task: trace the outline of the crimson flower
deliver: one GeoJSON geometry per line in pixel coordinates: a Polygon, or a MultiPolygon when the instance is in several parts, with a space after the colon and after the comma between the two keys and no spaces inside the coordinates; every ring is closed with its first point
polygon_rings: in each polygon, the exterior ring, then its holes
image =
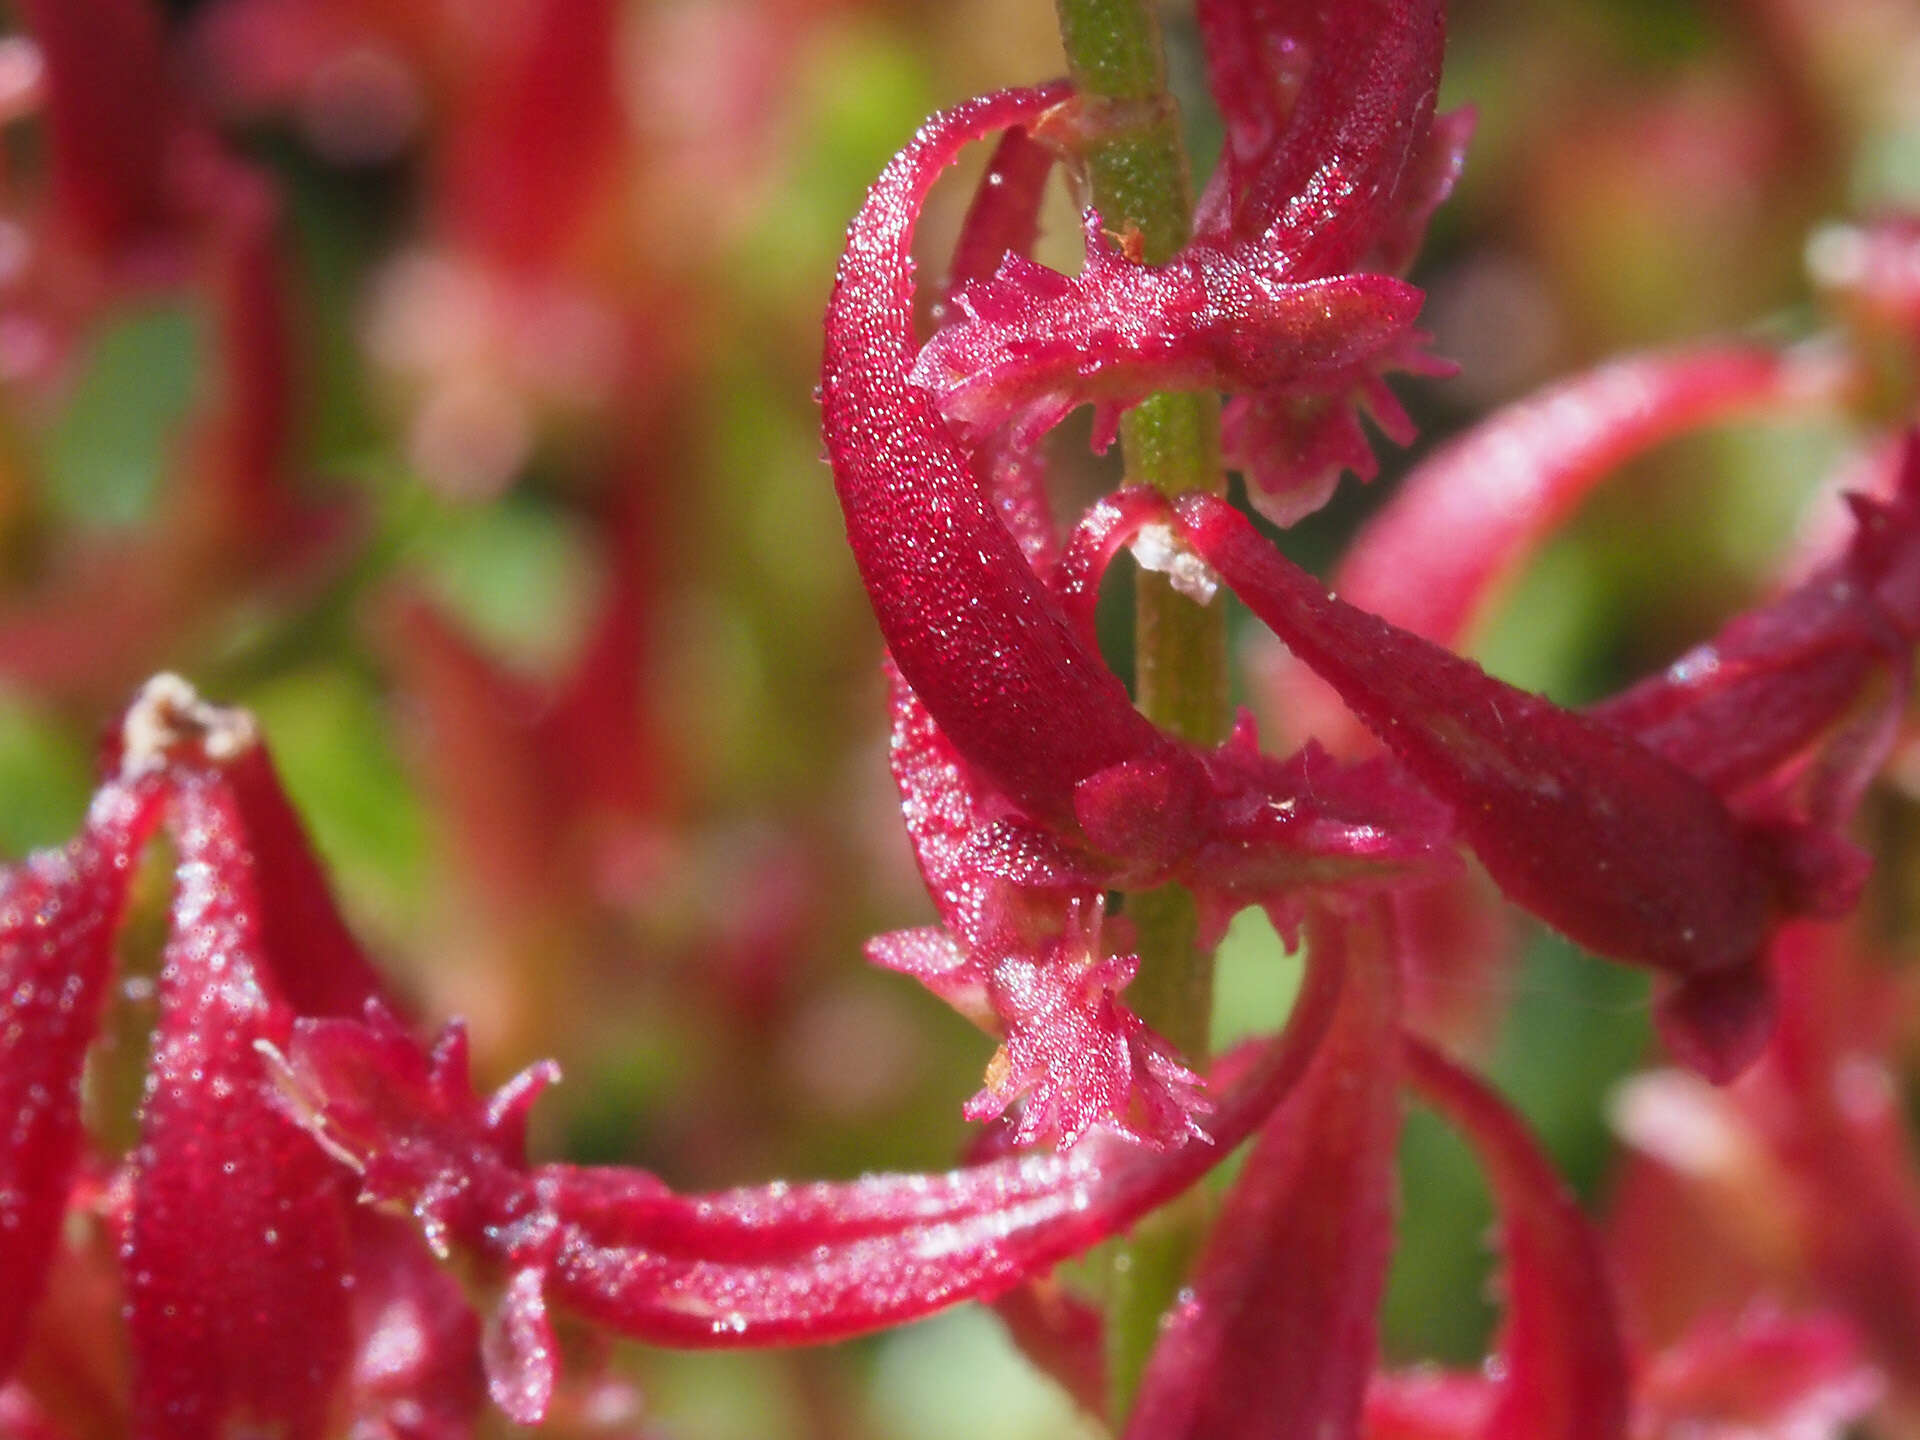
{"type": "MultiPolygon", "coordinates": [[[[1073,281],[1015,257],[986,286],[962,284],[924,347],[912,332],[910,241],[920,197],[963,142],[1001,129],[1072,133],[1080,112],[1063,87],[1004,92],[936,117],[883,175],[853,225],[828,318],[823,393],[827,441],[854,551],[897,671],[895,762],[928,886],[959,949],[940,962],[924,946],[880,958],[952,988],[970,964],[969,995],[1015,950],[1039,968],[1100,890],[1183,880],[1213,919],[1257,902],[1290,932],[1303,894],[1404,886],[1443,874],[1449,841],[1465,845],[1512,899],[1590,949],[1670,976],[1661,1022],[1677,1054],[1716,1077],[1737,1072],[1764,1041],[1770,1013],[1762,957],[1776,915],[1842,910],[1858,878],[1832,828],[1852,803],[1846,785],[1802,816],[1730,792],[1772,771],[1848,709],[1876,670],[1913,638],[1898,591],[1914,517],[1905,509],[1863,512],[1862,540],[1842,567],[1850,598],[1815,660],[1797,647],[1815,592],[1742,629],[1743,673],[1782,711],[1780,734],[1752,742],[1739,775],[1712,770],[1702,755],[1752,703],[1723,670],[1679,690],[1674,675],[1584,715],[1497,681],[1428,639],[1341,600],[1288,562],[1224,501],[1124,494],[1095,509],[1065,547],[1035,517],[1032,441],[1076,401],[1118,405],[1160,386],[1239,387],[1257,398],[1373,345],[1381,298],[1413,293],[1371,268],[1344,281],[1297,279],[1406,252],[1449,177],[1460,133],[1429,118],[1442,34],[1438,5],[1364,5],[1337,24],[1311,5],[1202,6],[1230,148],[1187,251],[1157,268],[1093,244],[1089,266],[1073,281]],[[1205,753],[1156,730],[1134,710],[1092,642],[1087,604],[1111,555],[1131,540],[1184,572],[1197,596],[1224,580],[1384,745],[1397,765],[1348,772],[1309,747],[1289,763],[1261,757],[1244,725],[1226,749],[1205,753]],[[1284,108],[1246,77],[1247,50],[1304,57],[1284,108]],[[1689,748],[1668,734],[1678,714],[1696,729],[1689,748]]],[[[1144,1112],[1167,1118],[1182,1107],[1154,1066],[1116,1001],[1110,1050],[1144,1112]]],[[[974,212],[979,229],[1022,233],[1007,217],[1032,185],[974,212]]],[[[1627,448],[1620,421],[1593,414],[1589,449],[1627,448]]],[[[1067,1010],[1042,1002],[1001,1028],[1041,1027],[1067,1010]]]]}
{"type": "MultiPolygon", "coordinates": [[[[559,1403],[559,1311],[653,1344],[714,1348],[837,1341],[972,1298],[997,1300],[1027,1350],[1097,1409],[1101,1320],[1047,1279],[1056,1263],[1120,1233],[1253,1141],[1122,1423],[1128,1440],[1350,1436],[1597,1440],[1738,1418],[1779,1433],[1836,1433],[1879,1394],[1863,1352],[1903,1361],[1856,1252],[1830,1240],[1846,1311],[1712,1317],[1644,1346],[1623,1326],[1602,1242],[1508,1105],[1408,1027],[1419,905],[1465,883],[1469,856],[1513,903],[1601,955],[1657,972],[1661,1029],[1676,1060],[1722,1082],[1768,1050],[1787,925],[1852,908],[1866,867],[1845,826],[1894,742],[1920,611],[1920,437],[1822,564],[1661,673],[1586,711],[1504,684],[1448,647],[1485,592],[1616,457],[1735,406],[1838,393],[1847,377],[1802,356],[1731,347],[1629,361],[1506,414],[1429,462],[1360,541],[1345,597],[1287,559],[1243,511],[1219,496],[1122,488],[1064,527],[1051,515],[1038,440],[1072,406],[1094,403],[1107,437],[1121,409],[1168,387],[1228,391],[1227,448],[1267,517],[1289,522],[1323,502],[1341,469],[1373,470],[1358,414],[1407,435],[1382,374],[1434,367],[1414,326],[1422,296],[1400,276],[1458,169],[1468,121],[1432,113],[1445,32],[1441,0],[1200,0],[1201,28],[1227,146],[1185,249],[1156,266],[1089,212],[1084,269],[1066,277],[1029,258],[1045,176],[1105,123],[1065,82],[984,96],[932,117],[880,176],[853,222],[825,322],[824,433],[851,546],[889,652],[892,777],[938,924],[877,937],[868,958],[920,980],[999,1042],[968,1116],[995,1123],[957,1170],[684,1194],[648,1171],[532,1160],[527,1116],[559,1069],[542,1061],[489,1095],[475,1090],[457,1021],[426,1042],[343,926],[251,722],[162,675],[124,713],[80,838],[0,875],[0,1266],[0,1377],[47,1344],[39,1302],[71,1215],[114,1239],[132,1357],[130,1428],[166,1440],[255,1428],[317,1438],[346,1422],[379,1437],[468,1434],[484,1390],[515,1421],[538,1422],[559,1403]],[[1104,572],[1126,548],[1204,604],[1230,589],[1350,716],[1286,756],[1264,752],[1249,717],[1219,746],[1189,744],[1146,720],[1101,656],[1091,620],[1104,572]],[[1501,1208],[1508,1317],[1480,1374],[1384,1372],[1377,1349],[1403,1091],[1440,1110],[1479,1155],[1501,1208]],[[1125,1002],[1139,960],[1110,897],[1175,882],[1196,896],[1204,942],[1250,905],[1307,948],[1306,981],[1284,1030],[1199,1072],[1125,1002]],[[175,887],[139,1145],[119,1163],[91,1152],[79,1093],[138,856],[162,829],[174,846],[175,887]],[[912,236],[926,193],[967,142],[999,137],[925,340],[915,330],[912,236]],[[458,1257],[485,1315],[438,1262],[458,1257]]],[[[594,696],[631,718],[631,669],[596,667],[591,646],[579,692],[546,703],[531,747],[614,734],[594,696]]],[[[1759,1073],[1786,1093],[1778,1145],[1802,1145],[1831,1056],[1791,1024],[1759,1073]]],[[[427,652],[486,690],[513,688],[422,620],[427,652]]],[[[527,832],[592,807],[591,756],[527,832]]],[[[9,1424],[41,1426],[31,1386],[0,1390],[9,1424]]],[[[1875,1217],[1910,1242],[1909,1197],[1889,1186],[1875,1217]]],[[[541,216],[497,242],[541,251],[541,216]]],[[[1853,1173],[1828,1154],[1803,1167],[1825,1182],[1853,1173]]]]}

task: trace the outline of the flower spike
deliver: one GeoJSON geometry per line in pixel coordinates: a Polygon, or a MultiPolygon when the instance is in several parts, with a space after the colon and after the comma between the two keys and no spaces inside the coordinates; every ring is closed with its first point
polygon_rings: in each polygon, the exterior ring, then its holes
{"type": "MultiPolygon", "coordinates": [[[[1192,872],[1211,895],[1211,925],[1250,901],[1275,902],[1305,881],[1398,874],[1434,853],[1425,801],[1410,804],[1419,821],[1412,842],[1380,819],[1395,807],[1378,786],[1353,787],[1328,774],[1324,804],[1311,783],[1312,757],[1293,769],[1259,757],[1248,733],[1213,757],[1174,742],[1141,717],[1103,662],[1081,613],[1111,548],[1069,578],[1081,596],[1049,588],[1028,561],[1051,559],[1052,535],[1000,470],[1019,445],[970,457],[907,375],[914,355],[908,246],[921,193],[962,142],[1000,127],[1031,125],[1067,92],[1057,89],[995,95],[935,118],[882,176],[853,225],[830,313],[823,389],[826,433],[849,533],[895,666],[893,762],[919,864],[952,938],[921,930],[881,939],[868,952],[877,963],[912,974],[1006,1042],[968,1113],[985,1118],[1025,1093],[1019,1135],[1071,1142],[1097,1122],[1155,1144],[1173,1144],[1194,1133],[1198,1082],[1118,999],[1133,964],[1084,941],[1084,923],[1105,887],[1192,872]],[[997,512],[1012,496],[1012,527],[997,512]]],[[[970,224],[957,279],[980,264],[974,230],[999,231],[1021,244],[1038,168],[1014,154],[1024,180],[970,224]]]]}

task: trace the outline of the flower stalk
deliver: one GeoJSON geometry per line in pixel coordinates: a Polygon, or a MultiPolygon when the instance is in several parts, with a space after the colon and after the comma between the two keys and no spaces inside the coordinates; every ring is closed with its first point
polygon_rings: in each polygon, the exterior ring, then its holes
{"type": "MultiPolygon", "coordinates": [[[[1175,102],[1165,89],[1165,58],[1157,12],[1147,0],[1058,0],[1057,11],[1070,73],[1084,105],[1083,152],[1093,202],[1108,232],[1149,264],[1165,262],[1188,242],[1192,218],[1192,184],[1175,102]]],[[[1229,726],[1224,612],[1176,592],[1165,575],[1143,571],[1136,576],[1135,643],[1136,704],[1150,720],[1184,739],[1211,745],[1225,739],[1229,726]]],[[[1130,897],[1126,908],[1138,931],[1141,972],[1131,991],[1139,1013],[1187,1056],[1204,1059],[1211,1004],[1211,952],[1198,946],[1195,904],[1182,887],[1165,886],[1130,897]]],[[[1215,393],[1156,393],[1121,417],[1120,432],[1127,480],[1174,496],[1195,489],[1226,493],[1219,455],[1219,401],[1215,393]]]]}
{"type": "MultiPolygon", "coordinates": [[[[1163,263],[1188,243],[1194,195],[1175,102],[1166,90],[1164,49],[1158,15],[1150,0],[1057,0],[1057,13],[1070,73],[1089,114],[1084,155],[1093,203],[1111,234],[1149,263],[1163,263]]],[[[1225,738],[1230,724],[1224,607],[1199,604],[1174,589],[1167,575],[1142,570],[1135,575],[1135,701],[1151,721],[1189,741],[1212,746],[1225,738]]],[[[1199,944],[1198,906],[1186,888],[1170,884],[1128,896],[1126,910],[1136,929],[1141,968],[1130,994],[1138,1013],[1189,1058],[1204,1064],[1212,1005],[1212,950],[1199,944]]],[[[1205,1218],[1197,1196],[1119,1248],[1109,1291],[1108,1366],[1112,1414],[1125,1416],[1157,1334],[1159,1317],[1180,1286],[1205,1218]]],[[[1126,479],[1172,496],[1196,489],[1225,494],[1219,444],[1220,399],[1211,391],[1157,392],[1121,417],[1120,432],[1126,479]]]]}

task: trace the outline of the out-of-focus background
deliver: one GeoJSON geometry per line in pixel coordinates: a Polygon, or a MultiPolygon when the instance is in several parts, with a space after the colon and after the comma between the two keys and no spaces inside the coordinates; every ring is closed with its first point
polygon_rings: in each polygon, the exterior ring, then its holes
{"type": "MultiPolygon", "coordinates": [[[[647,1166],[682,1188],[953,1163],[990,1043],[912,984],[861,962],[868,935],[928,919],[889,792],[877,640],[844,545],[813,404],[823,307],[843,227],[878,169],[931,109],[1063,68],[1045,0],[208,0],[169,5],[155,52],[87,104],[186,128],[222,164],[248,164],[252,220],[114,218],[114,196],[49,190],[45,83],[16,45],[0,57],[0,853],[13,857],[74,832],[101,727],[147,673],[177,668],[213,697],[255,709],[354,924],[426,1016],[466,1015],[485,1082],[552,1054],[568,1075],[540,1112],[542,1153],[647,1166]]],[[[1323,566],[1410,457],[1502,401],[1622,348],[1744,329],[1811,335],[1827,322],[1805,261],[1823,224],[1920,200],[1920,4],[1895,0],[1457,0],[1443,101],[1480,112],[1465,177],[1415,273],[1454,380],[1397,382],[1425,433],[1287,542],[1323,566]]],[[[1538,561],[1478,649],[1496,672],[1571,701],[1663,663],[1764,587],[1814,485],[1856,438],[1834,421],[1732,426],[1667,449],[1620,477],[1538,561]]],[[[592,1405],[676,1440],[1014,1440],[1082,1434],[1066,1400],[1024,1366],[989,1314],[971,1309],[836,1350],[706,1357],[615,1347],[612,1390],[576,1400],[577,1433],[593,1433],[592,1405]]],[[[1501,996],[1463,976],[1461,1009],[1488,1017],[1483,1052],[1585,1196],[1604,1201],[1610,1160],[1604,1096],[1649,1045],[1645,982],[1542,938],[1501,996]]],[[[1491,1324],[1486,1195],[1462,1148],[1418,1114],[1405,1137],[1402,1236],[1387,1317],[1394,1357],[1472,1361],[1491,1324]]],[[[104,1134],[131,1136],[163,896],[159,873],[128,943],[132,982],[89,1092],[104,1134]]],[[[1270,1027],[1285,1011],[1293,970],[1265,923],[1242,917],[1221,960],[1220,1039],[1270,1027]]],[[[1166,8],[1172,70],[1202,176],[1216,144],[1189,12],[1166,8]]],[[[926,273],[937,274],[968,192],[968,170],[938,192],[923,232],[926,273]]],[[[1062,487],[1089,494],[1112,469],[1084,457],[1084,416],[1056,437],[1062,487]]],[[[1060,184],[1042,258],[1075,264],[1074,203],[1060,184]]]]}

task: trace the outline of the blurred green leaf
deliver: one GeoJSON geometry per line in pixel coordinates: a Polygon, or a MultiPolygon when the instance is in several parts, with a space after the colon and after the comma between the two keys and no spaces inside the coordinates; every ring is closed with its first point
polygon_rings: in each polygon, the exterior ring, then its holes
{"type": "Polygon", "coordinates": [[[882,1341],[874,1379],[872,1407],[879,1434],[931,1440],[1096,1440],[1106,1432],[1078,1412],[1066,1394],[1027,1364],[988,1311],[970,1305],[890,1335],[882,1341]]]}
{"type": "Polygon", "coordinates": [[[86,808],[91,785],[91,769],[87,747],[64,718],[49,716],[12,698],[0,697],[0,818],[0,856],[14,859],[34,849],[63,843],[75,833],[86,808]]]}
{"type": "Polygon", "coordinates": [[[278,677],[251,693],[246,701],[258,716],[282,778],[348,908],[391,933],[415,910],[424,879],[425,829],[419,802],[393,750],[393,727],[382,700],[365,681],[345,669],[315,666],[278,677]]]}
{"type": "Polygon", "coordinates": [[[167,470],[176,456],[181,429],[195,398],[205,351],[202,320],[194,307],[174,304],[122,312],[92,335],[79,358],[77,376],[63,409],[50,427],[43,458],[47,501],[56,517],[83,524],[125,526],[136,524],[150,513],[167,470]]]}
{"type": "Polygon", "coordinates": [[[595,568],[575,524],[538,500],[515,494],[487,506],[435,505],[406,549],[406,559],[422,573],[430,589],[489,648],[499,651],[508,662],[537,671],[554,669],[565,663],[584,627],[595,584],[595,568]]]}

